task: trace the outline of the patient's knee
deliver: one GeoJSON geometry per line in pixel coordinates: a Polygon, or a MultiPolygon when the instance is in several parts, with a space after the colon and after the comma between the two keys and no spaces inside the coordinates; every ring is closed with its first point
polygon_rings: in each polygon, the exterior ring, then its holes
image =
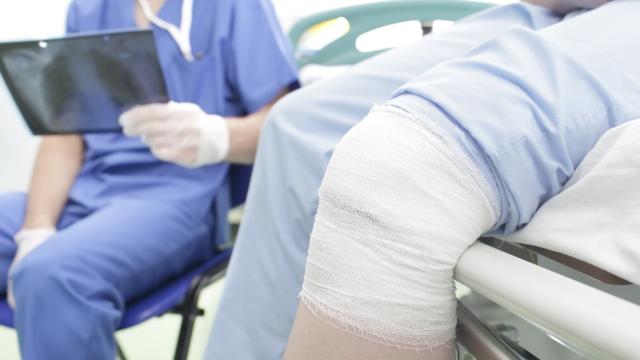
{"type": "Polygon", "coordinates": [[[347,330],[375,341],[415,349],[432,348],[446,343],[454,336],[455,320],[455,299],[453,281],[453,269],[462,252],[495,222],[495,212],[487,196],[464,164],[460,163],[449,144],[423,124],[396,110],[376,110],[346,135],[334,154],[320,189],[320,203],[311,240],[302,298],[317,315],[347,330]]]}

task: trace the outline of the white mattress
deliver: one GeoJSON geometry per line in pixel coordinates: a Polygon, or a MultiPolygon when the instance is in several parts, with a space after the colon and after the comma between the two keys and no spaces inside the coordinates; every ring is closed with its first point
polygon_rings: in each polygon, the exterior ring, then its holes
{"type": "Polygon", "coordinates": [[[501,239],[508,241],[532,245],[562,253],[587,262],[636,284],[640,284],[640,120],[635,120],[608,131],[585,158],[564,188],[562,192],[542,206],[528,225],[518,232],[501,239]]]}

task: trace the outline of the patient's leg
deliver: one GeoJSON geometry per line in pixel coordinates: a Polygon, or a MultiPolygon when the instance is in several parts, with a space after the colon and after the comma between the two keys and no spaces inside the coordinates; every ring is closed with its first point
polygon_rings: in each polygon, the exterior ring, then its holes
{"type": "Polygon", "coordinates": [[[428,350],[418,351],[395,347],[372,341],[345,331],[326,321],[319,320],[316,316],[304,303],[298,309],[294,326],[295,331],[290,339],[290,343],[295,344],[305,341],[304,348],[293,346],[289,347],[285,356],[285,360],[297,359],[314,360],[328,359],[339,360],[379,359],[384,360],[390,359],[397,360],[420,360],[424,359],[435,360],[452,358],[453,346],[451,342],[428,350]],[[306,329],[301,331],[297,329],[306,329]]]}
{"type": "Polygon", "coordinates": [[[346,135],[336,149],[328,168],[320,190],[320,202],[312,235],[299,310],[286,359],[423,359],[443,359],[451,357],[456,318],[453,271],[459,257],[478,237],[494,225],[497,213],[495,195],[479,170],[452,138],[430,124],[394,107],[387,106],[376,109],[346,135]]]}
{"type": "Polygon", "coordinates": [[[456,261],[468,245],[495,224],[487,199],[491,198],[462,156],[454,156],[461,147],[480,169],[488,168],[499,191],[500,208],[497,229],[508,233],[528,221],[540,204],[554,196],[605,130],[640,116],[640,43],[624,40],[640,36],[640,25],[636,20],[640,1],[619,1],[537,33],[517,27],[478,47],[465,58],[440,65],[405,87],[405,95],[423,97],[426,118],[440,125],[450,121],[447,133],[456,137],[459,149],[431,132],[409,127],[411,115],[397,119],[376,110],[340,143],[332,159],[321,188],[320,204],[311,240],[301,304],[287,352],[287,359],[364,359],[380,357],[399,359],[450,357],[446,342],[454,340],[455,303],[451,282],[456,261]],[[486,164],[477,164],[476,159],[486,159],[486,164]]]}
{"type": "Polygon", "coordinates": [[[396,88],[421,73],[446,60],[461,56],[475,45],[500,33],[514,24],[536,29],[555,23],[559,18],[542,9],[522,4],[513,4],[484,12],[460,22],[447,33],[428,37],[408,47],[390,51],[355,67],[346,74],[299,90],[279,102],[271,113],[262,133],[244,218],[226,280],[226,286],[217,315],[206,357],[216,359],[281,359],[290,332],[297,305],[297,296],[302,284],[307,248],[317,206],[317,192],[332,151],[342,136],[365,116],[373,104],[384,102],[396,88]]]}

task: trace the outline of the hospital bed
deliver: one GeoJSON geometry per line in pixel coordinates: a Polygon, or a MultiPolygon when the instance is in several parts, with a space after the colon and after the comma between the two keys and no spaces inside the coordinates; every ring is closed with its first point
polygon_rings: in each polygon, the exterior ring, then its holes
{"type": "MultiPolygon", "coordinates": [[[[640,296],[624,299],[604,291],[593,283],[607,284],[609,288],[634,286],[616,276],[582,261],[546,249],[516,245],[493,239],[482,239],[463,255],[456,269],[456,281],[539,329],[551,339],[570,349],[580,356],[593,359],[629,359],[640,358],[640,332],[634,330],[633,325],[640,324],[640,296]],[[544,259],[546,263],[562,264],[595,280],[589,285],[538,265],[544,259]]],[[[291,30],[290,35],[299,65],[318,64],[324,66],[351,65],[386,50],[384,49],[368,52],[358,49],[357,42],[360,37],[377,28],[406,21],[419,21],[423,34],[431,32],[436,19],[454,21],[490,6],[486,3],[467,1],[396,0],[355,6],[323,12],[301,20],[291,30]],[[306,46],[310,38],[323,32],[336,34],[322,45],[306,46]],[[332,26],[339,27],[342,31],[325,31],[332,26]]],[[[508,333],[518,330],[501,324],[491,326],[479,319],[463,302],[459,300],[458,313],[458,342],[477,359],[537,359],[534,355],[518,343],[516,338],[508,333]]]]}
{"type": "MultiPolygon", "coordinates": [[[[640,305],[608,293],[537,265],[537,260],[542,253],[553,257],[556,262],[569,266],[578,265],[579,271],[603,283],[620,286],[632,286],[625,281],[602,270],[568,257],[547,252],[544,248],[538,253],[520,246],[489,239],[473,246],[462,256],[456,269],[456,280],[518,316],[530,322],[586,358],[599,359],[635,359],[640,353],[640,335],[632,327],[640,321],[640,305]]],[[[472,348],[479,347],[467,318],[474,319],[465,307],[461,306],[460,340],[473,352],[472,348]]],[[[522,357],[501,355],[498,359],[518,359],[522,357]]],[[[509,339],[499,336],[498,342],[508,343],[509,339]]],[[[487,351],[481,345],[479,351],[487,351]]]]}

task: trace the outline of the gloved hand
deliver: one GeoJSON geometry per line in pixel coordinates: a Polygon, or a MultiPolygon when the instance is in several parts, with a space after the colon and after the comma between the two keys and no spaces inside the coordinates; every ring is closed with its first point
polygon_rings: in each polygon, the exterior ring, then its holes
{"type": "Polygon", "coordinates": [[[222,162],[226,157],[229,150],[229,132],[225,121],[221,116],[207,114],[197,105],[189,103],[179,103],[172,102],[165,104],[154,104],[135,107],[121,115],[119,121],[127,136],[141,136],[143,142],[149,146],[153,154],[159,159],[191,168],[222,162]]]}
{"type": "Polygon", "coordinates": [[[17,251],[9,270],[9,278],[7,292],[7,300],[9,305],[15,310],[15,300],[12,287],[11,274],[19,262],[25,258],[25,257],[49,238],[56,233],[56,228],[42,228],[40,229],[33,229],[23,230],[19,232],[14,236],[14,240],[17,246],[17,251]]]}

